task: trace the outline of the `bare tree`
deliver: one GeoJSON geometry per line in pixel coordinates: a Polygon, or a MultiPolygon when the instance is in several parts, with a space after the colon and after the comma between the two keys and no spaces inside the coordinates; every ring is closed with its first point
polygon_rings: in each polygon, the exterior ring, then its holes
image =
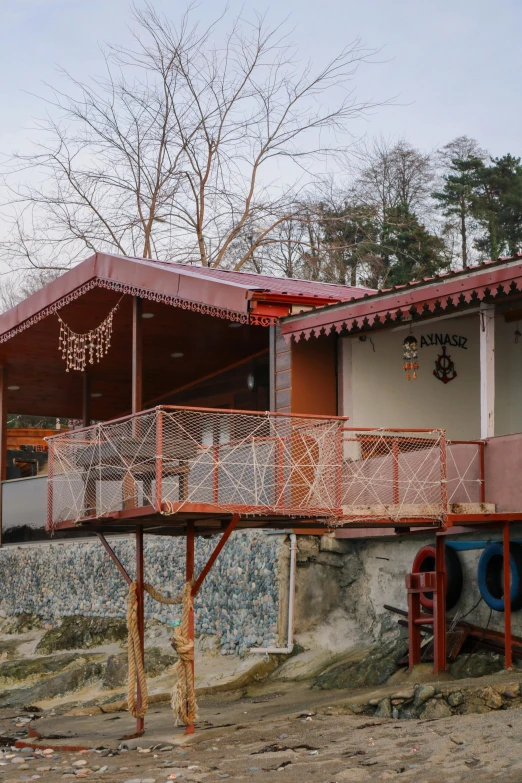
{"type": "Polygon", "coordinates": [[[356,188],[359,200],[368,206],[378,206],[383,214],[400,206],[410,212],[420,215],[426,212],[434,178],[434,171],[431,156],[418,150],[403,139],[396,142],[387,141],[381,137],[359,149],[356,188]]]}
{"type": "Polygon", "coordinates": [[[33,269],[27,271],[21,276],[6,276],[0,280],[0,313],[8,310],[15,306],[21,301],[35,292],[54,279],[60,274],[60,270],[50,269],[33,269]]]}
{"type": "Polygon", "coordinates": [[[239,16],[230,20],[226,11],[205,29],[193,20],[195,9],[190,6],[177,26],[149,5],[133,11],[133,46],[108,46],[105,52],[105,76],[82,83],[63,71],[67,87],[51,88],[46,117],[39,122],[32,152],[15,155],[7,172],[13,230],[2,248],[15,269],[67,266],[88,251],[107,250],[124,255],[167,258],[214,267],[226,264],[240,270],[284,222],[299,217],[292,194],[297,188],[303,193],[315,179],[320,165],[347,151],[351,121],[376,104],[357,101],[352,87],[358,68],[373,55],[356,39],[321,68],[300,62],[283,26],[270,26],[262,15],[248,21],[239,16]],[[254,238],[251,243],[238,242],[248,229],[254,238]]]}

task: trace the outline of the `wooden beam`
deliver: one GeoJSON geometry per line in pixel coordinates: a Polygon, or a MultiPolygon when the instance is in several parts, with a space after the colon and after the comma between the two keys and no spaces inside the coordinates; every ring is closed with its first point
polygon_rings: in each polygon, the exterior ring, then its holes
{"type": "Polygon", "coordinates": [[[231,534],[236,527],[241,517],[237,514],[232,517],[232,518],[225,529],[219,541],[194,584],[192,591],[192,595],[195,596],[199,590],[204,580],[210,571],[213,565],[231,534]]]}
{"type": "MultiPolygon", "coordinates": [[[[7,367],[1,365],[0,370],[0,482],[4,482],[6,479],[7,457],[7,367]]],[[[0,548],[2,546],[3,518],[3,485],[0,483],[0,548]]]]}
{"type": "Polygon", "coordinates": [[[128,585],[132,584],[132,580],[124,567],[114,551],[110,545],[107,541],[105,537],[101,532],[97,532],[97,535],[102,544],[107,552],[122,575],[128,585]]]}
{"type": "Polygon", "coordinates": [[[142,301],[140,297],[133,296],[132,319],[132,413],[136,413],[142,410],[142,361],[143,357],[142,352],[142,301]]]}
{"type": "Polygon", "coordinates": [[[495,312],[494,306],[481,304],[479,316],[480,332],[480,402],[481,430],[480,437],[484,439],[493,437],[495,432],[494,416],[495,404],[495,322],[494,318],[495,312]]]}

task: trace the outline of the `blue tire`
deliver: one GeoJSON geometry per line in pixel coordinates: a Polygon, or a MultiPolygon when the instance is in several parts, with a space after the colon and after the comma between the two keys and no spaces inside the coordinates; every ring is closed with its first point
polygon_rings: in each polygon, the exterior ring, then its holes
{"type": "MultiPolygon", "coordinates": [[[[495,611],[504,612],[503,558],[503,545],[499,542],[488,545],[484,550],[478,564],[478,585],[480,593],[486,604],[495,611]]],[[[510,594],[512,612],[522,608],[522,545],[511,543],[510,549],[511,590],[510,594]]]]}

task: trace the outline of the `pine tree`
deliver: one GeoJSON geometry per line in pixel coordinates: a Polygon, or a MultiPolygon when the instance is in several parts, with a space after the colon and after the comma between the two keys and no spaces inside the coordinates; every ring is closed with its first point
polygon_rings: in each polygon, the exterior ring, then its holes
{"type": "Polygon", "coordinates": [[[484,230],[484,234],[475,243],[478,249],[491,259],[497,258],[503,254],[515,254],[522,249],[522,170],[521,159],[508,154],[498,158],[491,158],[491,165],[482,167],[475,172],[473,203],[473,213],[478,223],[484,230]]]}

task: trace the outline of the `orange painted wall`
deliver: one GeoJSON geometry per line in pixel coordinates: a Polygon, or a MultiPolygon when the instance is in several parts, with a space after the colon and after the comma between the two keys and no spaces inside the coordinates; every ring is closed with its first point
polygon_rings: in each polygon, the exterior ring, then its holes
{"type": "Polygon", "coordinates": [[[336,340],[335,336],[323,336],[321,337],[292,343],[291,388],[291,405],[292,413],[300,413],[330,415],[337,415],[337,363],[336,340]]]}

